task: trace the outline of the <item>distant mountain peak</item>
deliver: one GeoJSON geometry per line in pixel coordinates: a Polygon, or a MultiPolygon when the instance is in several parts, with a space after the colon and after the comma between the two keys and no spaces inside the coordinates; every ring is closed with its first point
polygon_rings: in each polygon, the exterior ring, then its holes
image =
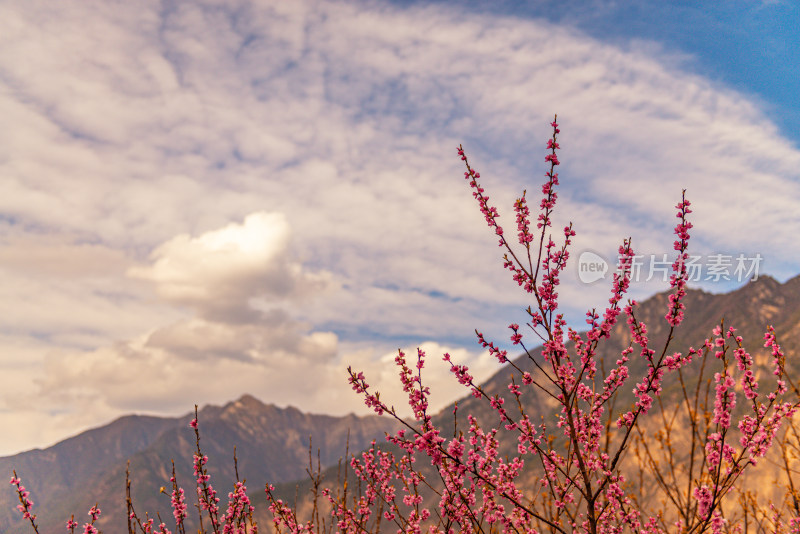
{"type": "Polygon", "coordinates": [[[253,396],[249,394],[244,394],[238,399],[232,403],[232,404],[250,409],[257,409],[262,408],[267,405],[260,400],[253,396]]]}
{"type": "Polygon", "coordinates": [[[776,288],[782,286],[782,284],[778,280],[773,277],[769,275],[760,275],[754,280],[750,280],[742,287],[763,287],[776,288]]]}

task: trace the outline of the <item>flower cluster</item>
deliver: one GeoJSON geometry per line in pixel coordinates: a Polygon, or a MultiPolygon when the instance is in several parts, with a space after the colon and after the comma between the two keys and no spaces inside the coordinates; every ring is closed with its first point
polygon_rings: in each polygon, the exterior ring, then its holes
{"type": "MultiPolygon", "coordinates": [[[[236,481],[232,491],[228,493],[228,505],[224,514],[220,517],[218,504],[220,500],[216,495],[214,488],[209,484],[210,478],[207,469],[208,457],[201,452],[197,409],[195,405],[195,415],[189,425],[195,434],[196,449],[193,458],[194,473],[197,489],[197,508],[200,515],[200,522],[198,532],[205,534],[204,515],[209,520],[211,531],[215,534],[257,534],[259,528],[253,518],[254,509],[247,494],[247,489],[244,482],[238,480],[238,467],[236,467],[236,481]]],[[[144,534],[172,534],[166,524],[159,519],[158,525],[153,517],[140,518],[134,507],[131,497],[131,485],[129,473],[126,473],[128,516],[128,529],[130,533],[140,532],[144,534]]],[[[172,467],[170,501],[175,522],[176,534],[186,534],[187,507],[184,490],[178,485],[173,460],[172,467]]],[[[161,493],[167,493],[167,488],[161,487],[161,493]]],[[[237,465],[236,453],[234,449],[234,464],[237,465]]]]}
{"type": "Polygon", "coordinates": [[[245,534],[257,532],[257,527],[253,527],[248,530],[247,518],[252,516],[254,509],[247,494],[247,489],[243,482],[237,481],[234,487],[234,491],[228,493],[229,503],[223,518],[223,534],[245,534]]]}
{"type": "Polygon", "coordinates": [[[34,503],[30,498],[30,493],[21,483],[21,481],[17,474],[15,469],[9,483],[15,488],[19,502],[17,507],[23,518],[30,521],[34,531],[38,533],[38,529],[35,522],[36,517],[31,511],[34,503]]]}
{"type": "Polygon", "coordinates": [[[690,236],[688,232],[692,227],[691,223],[686,220],[686,216],[692,212],[688,207],[690,203],[685,197],[685,189],[682,194],[682,201],[675,207],[679,210],[676,216],[681,219],[675,229],[675,234],[679,237],[674,243],[674,249],[679,253],[673,265],[674,274],[670,278],[671,287],[675,288],[675,292],[669,295],[670,307],[665,317],[670,326],[678,326],[683,319],[683,312],[685,307],[682,301],[686,294],[687,269],[686,264],[689,257],[687,249],[690,236]]]}
{"type": "Polygon", "coordinates": [[[185,502],[185,497],[184,490],[178,486],[175,473],[174,461],[173,460],[172,469],[172,475],[170,478],[170,483],[172,484],[171,501],[171,505],[173,509],[173,516],[175,520],[176,527],[181,528],[187,516],[187,506],[185,502]]]}

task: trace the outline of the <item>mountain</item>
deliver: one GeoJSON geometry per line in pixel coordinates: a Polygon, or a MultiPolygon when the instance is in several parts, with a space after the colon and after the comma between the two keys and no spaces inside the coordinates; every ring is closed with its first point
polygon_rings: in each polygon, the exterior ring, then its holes
{"type": "MultiPolygon", "coordinates": [[[[723,294],[713,294],[697,289],[688,289],[684,302],[686,307],[684,320],[674,333],[668,352],[686,351],[691,347],[700,347],[706,338],[712,337],[712,330],[724,319],[725,329],[732,325],[743,338],[743,344],[761,367],[772,365],[768,350],[763,348],[764,333],[770,324],[774,327],[779,341],[787,355],[787,367],[798,371],[796,363],[800,354],[800,275],[782,284],[770,276],[762,276],[734,291],[723,294]]],[[[634,310],[637,320],[646,324],[651,348],[661,350],[670,329],[664,318],[668,307],[669,290],[657,294],[638,304],[634,310]]],[[[629,345],[631,338],[624,313],[619,316],[610,338],[602,340],[597,351],[599,357],[605,360],[607,368],[614,364],[622,350],[629,345]]],[[[481,386],[488,395],[498,394],[511,400],[507,387],[511,376],[510,366],[504,366],[481,386]]],[[[624,388],[623,397],[632,398],[629,394],[635,380],[644,375],[645,363],[638,355],[638,346],[634,346],[629,365],[631,378],[624,388]]],[[[476,416],[492,417],[484,402],[468,395],[457,403],[462,414],[474,412],[476,416]]],[[[531,414],[548,413],[541,408],[551,403],[550,399],[533,387],[527,395],[527,408],[531,414]]],[[[535,377],[537,372],[531,358],[540,360],[541,347],[530,350],[531,357],[524,354],[515,359],[515,364],[535,377]]],[[[442,411],[441,417],[449,418],[452,427],[452,405],[442,411]]],[[[574,355],[572,342],[566,345],[574,355]]],[[[517,384],[521,384],[520,376],[515,376],[517,384]]],[[[604,309],[597,309],[601,317],[604,309]]]]}
{"type": "MultiPolygon", "coordinates": [[[[769,276],[763,276],[734,291],[724,294],[712,294],[701,290],[689,289],[684,301],[686,307],[684,320],[674,333],[668,354],[701,346],[724,318],[725,329],[732,325],[742,337],[744,346],[754,357],[756,375],[763,379],[760,390],[765,393],[773,389],[772,359],[768,350],[763,347],[764,333],[769,325],[773,326],[786,355],[788,374],[797,383],[800,376],[800,275],[782,284],[769,276]]],[[[668,307],[669,292],[662,292],[640,303],[635,309],[636,319],[647,324],[651,348],[661,351],[670,329],[664,318],[668,307]]],[[[780,475],[780,465],[773,455],[747,474],[746,488],[760,488],[761,496],[782,498],[783,486],[773,481],[780,475]]],[[[467,414],[474,415],[484,429],[499,427],[499,418],[485,400],[466,395],[458,401],[457,429],[467,432],[467,414]]],[[[522,387],[521,402],[526,414],[536,422],[542,415],[546,421],[554,421],[554,409],[559,409],[552,399],[536,387],[522,387]]],[[[508,387],[512,373],[518,385],[523,384],[520,375],[506,363],[481,386],[489,396],[498,395],[504,398],[511,414],[517,414],[516,401],[509,392],[508,387]]],[[[610,339],[604,339],[598,348],[598,356],[604,360],[608,369],[632,340],[623,313],[614,328],[610,339]]],[[[631,391],[638,380],[644,376],[646,365],[636,346],[629,362],[630,378],[622,388],[616,404],[616,413],[629,408],[633,399],[631,391]]],[[[711,380],[711,404],[714,397],[713,381],[714,367],[720,364],[711,354],[701,378],[696,364],[684,370],[684,379],[690,392],[700,379],[704,384],[711,380]]],[[[680,385],[674,374],[667,376],[661,398],[666,406],[676,406],[682,397],[680,385]]],[[[681,464],[682,456],[689,453],[688,425],[681,419],[675,426],[674,441],[679,446],[676,463],[681,464]]],[[[514,359],[515,364],[535,377],[540,376],[532,360],[542,363],[540,346],[514,359]]],[[[446,437],[452,434],[454,426],[453,405],[449,405],[432,419],[446,437]]],[[[644,468],[644,481],[635,489],[643,494],[642,502],[658,503],[652,472],[644,468]]],[[[517,456],[516,438],[500,428],[500,458],[517,456]]],[[[663,420],[656,414],[642,419],[643,439],[653,440],[663,420]]],[[[630,450],[625,457],[624,471],[629,481],[640,474],[639,464],[630,450]]],[[[536,461],[527,463],[532,468],[522,475],[523,487],[534,482],[540,475],[536,461]]],[[[426,461],[418,461],[416,465],[430,481],[438,479],[426,461]]],[[[433,510],[437,508],[438,498],[427,494],[424,504],[433,510]]],[[[323,473],[325,480],[337,480],[337,469],[331,468],[323,473]]],[[[310,484],[301,481],[298,492],[301,496],[309,494],[310,484]]],[[[566,345],[571,354],[576,354],[572,342],[566,345]]],[[[551,424],[549,433],[561,435],[551,424]]],[[[738,407],[746,406],[740,394],[738,407]]],[[[308,504],[301,501],[301,508],[308,509],[308,504]]]]}
{"type": "MultiPolygon", "coordinates": [[[[157,492],[169,479],[170,460],[175,458],[179,484],[185,489],[192,516],[193,482],[191,460],[195,448],[194,435],[188,425],[191,415],[178,418],[128,416],[47,448],[0,459],[0,473],[16,468],[34,499],[42,533],[63,532],[64,522],[73,512],[82,523],[89,507],[98,501],[103,512],[101,527],[108,533],[125,532],[124,486],[126,462],[130,460],[134,501],[139,512],[160,510],[167,525],[172,525],[169,498],[157,492]]],[[[349,430],[349,450],[354,453],[398,426],[389,418],[347,416],[343,418],[305,414],[293,408],[282,409],[264,404],[249,395],[222,407],[207,406],[199,412],[202,451],[209,456],[212,481],[221,496],[222,505],[234,479],[232,451],[236,445],[240,477],[245,479],[262,528],[268,527],[262,488],[266,482],[276,485],[279,496],[307,510],[310,485],[305,470],[308,465],[309,435],[313,435],[313,449],[319,448],[325,486],[335,486],[341,470],[336,461],[344,455],[349,430]]],[[[728,294],[713,294],[698,290],[687,291],[685,317],[670,346],[671,352],[700,346],[722,319],[744,337],[744,347],[753,354],[760,376],[771,377],[771,359],[763,344],[763,332],[772,324],[784,349],[791,376],[796,380],[800,355],[800,275],[782,284],[770,277],[764,276],[728,294]]],[[[637,319],[647,324],[652,348],[662,348],[668,329],[663,317],[668,305],[668,291],[641,302],[635,311],[637,319]]],[[[467,395],[458,402],[458,428],[466,430],[466,414],[473,413],[485,427],[497,426],[497,418],[484,402],[467,395]]],[[[0,533],[29,533],[15,509],[14,493],[0,491],[0,533]]],[[[601,343],[598,354],[607,362],[614,362],[631,338],[623,315],[610,338],[601,343]]],[[[553,402],[535,388],[523,388],[523,409],[534,419],[539,415],[552,420],[553,402]]],[[[510,366],[505,365],[482,386],[489,395],[498,394],[508,398],[510,366]]],[[[646,367],[635,351],[629,363],[631,378],[621,391],[618,409],[631,401],[630,389],[646,367]]],[[[675,403],[680,392],[674,380],[665,382],[662,398],[665,403],[675,403]]],[[[441,428],[453,429],[452,404],[433,418],[441,428]]],[[[773,487],[774,470],[762,475],[750,487],[773,487]]],[[[501,455],[516,455],[516,443],[514,439],[502,442],[501,455]]],[[[514,362],[524,370],[534,370],[534,365],[524,353],[514,362]]],[[[531,358],[540,359],[540,347],[530,350],[531,358]]],[[[688,382],[700,380],[699,375],[686,372],[688,382]]],[[[645,434],[656,430],[643,424],[645,434]]],[[[703,381],[714,375],[706,373],[703,381]]]]}
{"type": "MultiPolygon", "coordinates": [[[[178,482],[185,489],[191,517],[194,481],[191,462],[196,447],[194,433],[188,425],[194,414],[176,418],[124,416],[105,426],[87,431],[43,450],[33,450],[0,459],[0,472],[10,474],[14,468],[30,492],[41,533],[62,532],[71,514],[82,524],[90,507],[97,502],[103,512],[98,527],[108,533],[126,531],[125,488],[125,471],[129,459],[133,499],[138,513],[159,511],[169,526],[172,517],[168,496],[158,494],[160,486],[169,486],[171,459],[175,460],[178,482]]],[[[344,455],[349,442],[349,450],[358,450],[396,428],[392,421],[375,416],[359,417],[352,415],[341,417],[306,414],[292,407],[284,408],[264,404],[252,396],[246,395],[224,406],[205,406],[198,415],[203,453],[209,457],[209,472],[223,502],[235,479],[233,453],[236,446],[239,477],[247,480],[251,493],[259,494],[258,503],[263,503],[264,483],[282,483],[302,478],[308,465],[309,446],[313,447],[315,462],[317,448],[322,466],[334,465],[344,455]]],[[[31,532],[16,509],[16,496],[10,487],[0,493],[0,532],[11,534],[31,532]]]]}

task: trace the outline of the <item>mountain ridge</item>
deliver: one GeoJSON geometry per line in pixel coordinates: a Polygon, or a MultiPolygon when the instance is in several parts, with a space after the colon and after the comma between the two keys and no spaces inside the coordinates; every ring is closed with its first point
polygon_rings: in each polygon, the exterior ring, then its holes
{"type": "MultiPolygon", "coordinates": [[[[64,522],[74,513],[79,518],[97,501],[103,511],[98,527],[108,532],[125,531],[125,472],[130,461],[132,495],[138,510],[162,511],[162,517],[170,517],[169,501],[159,499],[159,488],[166,484],[171,474],[170,462],[174,459],[179,483],[190,490],[194,483],[191,460],[196,449],[194,433],[189,427],[193,413],[175,417],[122,415],[106,425],[87,430],[44,449],[35,449],[0,458],[0,471],[10,474],[14,468],[31,494],[41,532],[61,532],[64,522]]],[[[323,466],[333,465],[343,456],[348,445],[357,451],[395,427],[394,423],[376,416],[335,416],[304,413],[294,407],[283,408],[262,402],[253,396],[246,394],[221,406],[207,405],[198,411],[203,453],[210,457],[209,470],[216,488],[229,488],[235,479],[233,453],[237,452],[239,472],[242,478],[260,484],[265,482],[282,483],[301,478],[305,474],[310,449],[319,449],[319,457],[323,466]]],[[[27,532],[30,526],[25,524],[16,509],[16,496],[10,489],[0,493],[0,532],[11,534],[27,532]]]]}

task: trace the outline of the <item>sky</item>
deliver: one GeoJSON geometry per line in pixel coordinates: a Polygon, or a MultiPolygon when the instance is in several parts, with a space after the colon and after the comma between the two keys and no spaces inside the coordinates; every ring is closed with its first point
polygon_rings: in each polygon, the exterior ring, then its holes
{"type": "Polygon", "coordinates": [[[398,349],[428,354],[423,378],[432,390],[432,410],[465,394],[440,359],[446,351],[484,380],[499,368],[475,341],[475,328],[511,351],[509,323],[524,323],[529,298],[502,268],[502,253],[470,193],[456,146],[462,144],[510,235],[515,234],[513,203],[525,190],[535,217],[546,170],[544,156],[554,114],[560,125],[560,180],[555,229],[572,222],[576,234],[559,293],[565,317],[579,329],[586,309],[605,307],[617,246],[629,236],[643,263],[630,291],[639,300],[669,287],[657,266],[671,262],[675,210],[683,188],[693,205],[690,253],[697,256],[691,286],[714,292],[731,291],[757,274],[784,281],[800,273],[800,116],[797,5],[788,1],[736,1],[716,3],[590,0],[558,2],[380,2],[367,0],[59,2],[58,0],[0,3],[0,429],[0,456],[46,446],[127,413],[179,415],[205,403],[222,404],[249,393],[268,403],[335,415],[369,413],[347,383],[347,366],[362,371],[384,400],[405,410],[393,360],[398,349]]]}

